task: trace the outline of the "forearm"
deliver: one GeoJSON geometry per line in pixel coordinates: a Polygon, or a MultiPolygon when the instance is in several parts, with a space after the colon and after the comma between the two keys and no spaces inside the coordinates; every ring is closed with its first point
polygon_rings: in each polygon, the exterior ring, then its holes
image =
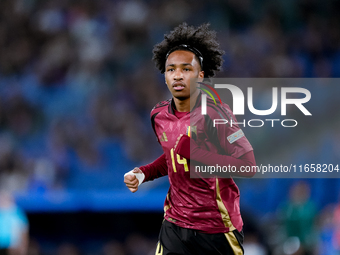
{"type": "Polygon", "coordinates": [[[151,163],[144,166],[138,167],[141,169],[145,176],[145,178],[143,182],[150,181],[163,176],[167,175],[168,173],[166,158],[165,154],[163,153],[161,156],[151,163]]]}

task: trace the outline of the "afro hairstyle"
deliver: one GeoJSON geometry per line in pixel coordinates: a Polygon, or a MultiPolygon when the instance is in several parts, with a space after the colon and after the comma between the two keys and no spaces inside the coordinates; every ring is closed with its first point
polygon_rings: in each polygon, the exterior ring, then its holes
{"type": "Polygon", "coordinates": [[[219,48],[219,44],[216,39],[216,32],[209,29],[210,24],[203,24],[196,28],[192,26],[188,26],[186,23],[182,23],[172,31],[168,34],[164,34],[164,40],[160,43],[155,45],[153,51],[153,60],[156,66],[160,70],[161,74],[165,72],[165,64],[168,52],[173,49],[173,48],[183,44],[187,45],[196,49],[202,54],[203,58],[203,69],[205,78],[212,77],[215,75],[215,71],[220,71],[223,61],[222,56],[225,52],[219,48]]]}

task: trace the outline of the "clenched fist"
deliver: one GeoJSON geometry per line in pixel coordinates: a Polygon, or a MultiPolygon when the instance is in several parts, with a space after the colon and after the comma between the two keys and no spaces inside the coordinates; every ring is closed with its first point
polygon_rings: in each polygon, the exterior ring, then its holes
{"type": "Polygon", "coordinates": [[[124,182],[131,192],[135,193],[138,189],[138,186],[143,182],[144,178],[145,177],[143,172],[137,167],[136,167],[131,171],[129,172],[124,175],[124,182]]]}

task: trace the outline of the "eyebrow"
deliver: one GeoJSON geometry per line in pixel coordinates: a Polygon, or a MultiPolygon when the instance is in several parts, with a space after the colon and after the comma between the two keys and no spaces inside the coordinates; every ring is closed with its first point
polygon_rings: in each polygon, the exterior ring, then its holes
{"type": "MultiPolygon", "coordinates": [[[[192,66],[192,64],[188,63],[181,63],[183,64],[178,64],[180,65],[187,66],[188,65],[192,66]]],[[[165,67],[171,66],[175,66],[175,64],[169,64],[165,67]]]]}

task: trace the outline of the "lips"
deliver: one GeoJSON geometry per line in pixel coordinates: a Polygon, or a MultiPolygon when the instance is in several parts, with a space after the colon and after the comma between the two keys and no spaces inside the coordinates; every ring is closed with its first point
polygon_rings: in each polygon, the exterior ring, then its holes
{"type": "Polygon", "coordinates": [[[174,82],[172,85],[174,89],[174,90],[179,91],[184,89],[185,87],[184,83],[180,82],[174,82]]]}

